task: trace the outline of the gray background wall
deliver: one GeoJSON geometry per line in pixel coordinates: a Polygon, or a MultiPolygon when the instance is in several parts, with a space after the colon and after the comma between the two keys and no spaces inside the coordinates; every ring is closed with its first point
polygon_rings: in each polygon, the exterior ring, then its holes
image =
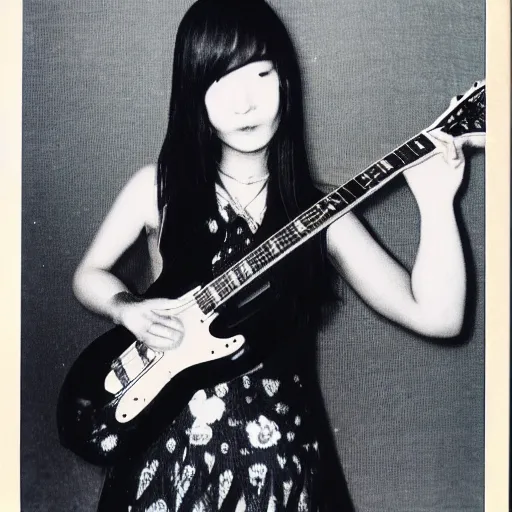
{"type": "MultiPolygon", "coordinates": [[[[54,413],[57,394],[65,373],[82,348],[111,325],[85,311],[72,296],[70,278],[82,254],[121,186],[136,169],[157,159],[166,121],[175,30],[191,0],[25,0],[24,5],[22,412],[22,511],[93,511],[101,485],[101,472],[60,448],[56,435],[54,413]]],[[[484,346],[484,184],[483,155],[472,157],[457,209],[464,236],[470,282],[467,321],[463,335],[455,346],[435,344],[392,325],[368,310],[354,294],[340,283],[343,301],[337,304],[319,337],[320,372],[324,394],[340,458],[356,510],[364,512],[474,512],[483,510],[484,346]]],[[[484,2],[480,0],[451,1],[437,0],[342,0],[272,0],[293,35],[303,67],[309,144],[316,179],[325,185],[341,183],[426,126],[444,110],[450,97],[464,91],[484,74],[484,2]]],[[[418,241],[419,216],[413,199],[402,178],[358,210],[385,245],[408,267],[412,265],[418,241]]]]}

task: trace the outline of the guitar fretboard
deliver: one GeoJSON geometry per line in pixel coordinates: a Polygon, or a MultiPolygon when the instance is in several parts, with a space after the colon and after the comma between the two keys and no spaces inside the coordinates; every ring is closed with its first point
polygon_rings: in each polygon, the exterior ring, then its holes
{"type": "Polygon", "coordinates": [[[324,197],[289,223],[193,296],[204,314],[209,314],[286,255],[330,224],[402,171],[408,166],[431,152],[436,147],[427,136],[421,133],[387,155],[341,186],[324,197]]]}

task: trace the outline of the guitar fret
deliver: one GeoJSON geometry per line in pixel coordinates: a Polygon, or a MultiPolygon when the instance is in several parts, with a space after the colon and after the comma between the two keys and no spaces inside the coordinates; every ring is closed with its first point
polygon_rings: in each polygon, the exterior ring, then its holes
{"type": "Polygon", "coordinates": [[[391,153],[386,156],[386,157],[385,161],[391,165],[392,169],[390,170],[396,171],[403,167],[404,166],[404,162],[396,154],[392,153],[391,153]]]}
{"type": "Polygon", "coordinates": [[[390,174],[383,170],[379,167],[375,165],[372,165],[368,170],[367,172],[375,181],[380,182],[387,178],[390,174]]]}
{"type": "Polygon", "coordinates": [[[272,237],[265,245],[267,245],[268,246],[271,253],[271,254],[276,255],[276,256],[280,254],[280,249],[277,244],[276,239],[275,241],[272,237]]]}
{"type": "Polygon", "coordinates": [[[324,212],[321,208],[319,204],[317,204],[315,210],[315,214],[313,218],[312,217],[310,225],[313,231],[315,229],[318,227],[319,223],[321,224],[324,221],[323,216],[324,212]]]}
{"type": "Polygon", "coordinates": [[[232,268],[232,271],[235,275],[239,286],[243,285],[243,284],[247,278],[242,269],[243,267],[240,261],[239,263],[232,268]]]}
{"type": "Polygon", "coordinates": [[[418,156],[423,156],[431,152],[435,147],[434,143],[428,138],[424,134],[420,134],[411,140],[410,144],[414,146],[414,151],[420,155],[418,156]]]}
{"type": "Polygon", "coordinates": [[[387,173],[386,173],[380,168],[376,166],[371,166],[363,173],[353,178],[362,186],[368,191],[380,182],[387,177],[387,173]]]}
{"type": "Polygon", "coordinates": [[[239,287],[241,283],[236,273],[235,269],[233,269],[227,273],[232,282],[234,283],[235,287],[239,287]]]}
{"type": "Polygon", "coordinates": [[[389,170],[383,165],[379,162],[377,162],[374,164],[382,173],[387,174],[389,174],[389,170]]]}
{"type": "Polygon", "coordinates": [[[290,223],[290,229],[293,230],[294,235],[298,238],[296,239],[299,240],[302,238],[303,234],[307,229],[304,225],[300,220],[298,217],[291,225],[290,223]]]}
{"type": "Polygon", "coordinates": [[[353,203],[356,199],[356,197],[348,191],[343,188],[345,187],[339,187],[335,192],[345,203],[347,206],[353,203]]]}
{"type": "Polygon", "coordinates": [[[225,298],[228,294],[236,289],[236,287],[233,282],[229,279],[228,275],[225,274],[219,278],[218,282],[214,286],[214,288],[218,293],[221,298],[225,298]]]}
{"type": "Polygon", "coordinates": [[[350,204],[342,195],[339,190],[335,190],[335,191],[331,193],[328,197],[330,205],[336,207],[340,205],[340,203],[344,202],[346,207],[350,204]]]}
{"type": "Polygon", "coordinates": [[[393,170],[393,166],[385,159],[381,159],[379,163],[383,165],[386,171],[391,171],[393,170]]]}
{"type": "Polygon", "coordinates": [[[213,296],[210,289],[212,287],[208,286],[207,286],[198,294],[197,301],[201,309],[208,308],[209,304],[216,304],[216,300],[213,296]]]}
{"type": "Polygon", "coordinates": [[[308,210],[301,216],[301,220],[302,224],[307,228],[305,229],[309,231],[311,226],[311,220],[313,213],[313,212],[308,210]]]}
{"type": "Polygon", "coordinates": [[[254,274],[253,270],[251,266],[245,258],[240,264],[240,269],[245,279],[251,278],[250,277],[254,274]]]}
{"type": "Polygon", "coordinates": [[[250,268],[253,273],[257,273],[259,271],[257,259],[256,255],[256,251],[247,256],[246,261],[250,268]]]}
{"type": "Polygon", "coordinates": [[[259,250],[257,249],[254,254],[252,260],[251,264],[256,270],[256,272],[259,272],[263,267],[265,263],[265,252],[260,248],[259,250]]]}
{"type": "Polygon", "coordinates": [[[354,178],[355,181],[362,187],[366,190],[371,187],[372,180],[369,175],[365,172],[363,172],[354,178]]]}
{"type": "Polygon", "coordinates": [[[218,292],[218,291],[215,286],[215,284],[213,284],[213,285],[209,287],[209,291],[212,298],[215,302],[219,302],[221,301],[221,297],[218,292]]]}
{"type": "Polygon", "coordinates": [[[356,200],[365,193],[365,189],[358,184],[357,182],[352,179],[352,180],[343,185],[343,189],[353,195],[355,200],[356,200]]]}
{"type": "Polygon", "coordinates": [[[403,145],[395,151],[402,160],[407,164],[409,164],[417,160],[418,156],[406,145],[403,145]]]}
{"type": "Polygon", "coordinates": [[[280,237],[284,243],[284,249],[288,248],[288,246],[292,245],[296,242],[302,238],[292,229],[285,229],[281,235],[280,236],[280,237]]]}

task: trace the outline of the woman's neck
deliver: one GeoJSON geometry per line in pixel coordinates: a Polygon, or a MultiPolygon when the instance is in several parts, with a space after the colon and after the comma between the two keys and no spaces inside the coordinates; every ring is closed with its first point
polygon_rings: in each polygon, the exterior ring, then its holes
{"type": "Polygon", "coordinates": [[[222,156],[219,166],[219,170],[223,173],[234,178],[238,181],[243,182],[250,182],[263,177],[268,174],[267,161],[267,149],[265,148],[259,151],[252,153],[242,153],[233,149],[228,147],[223,147],[222,156]]]}

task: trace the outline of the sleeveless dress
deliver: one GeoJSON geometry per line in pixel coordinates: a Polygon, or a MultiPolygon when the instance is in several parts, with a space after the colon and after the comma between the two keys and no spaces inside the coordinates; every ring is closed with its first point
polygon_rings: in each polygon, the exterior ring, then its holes
{"type": "MultiPolygon", "coordinates": [[[[320,482],[320,450],[312,401],[308,399],[307,376],[288,349],[277,353],[243,376],[196,392],[182,412],[143,454],[129,459],[108,470],[98,511],[153,512],[272,512],[286,511],[315,512],[324,509],[320,503],[324,497],[320,482]]],[[[253,247],[258,234],[253,232],[244,218],[228,203],[223,205],[207,220],[205,233],[211,240],[203,243],[212,276],[216,276],[253,247]]]]}

